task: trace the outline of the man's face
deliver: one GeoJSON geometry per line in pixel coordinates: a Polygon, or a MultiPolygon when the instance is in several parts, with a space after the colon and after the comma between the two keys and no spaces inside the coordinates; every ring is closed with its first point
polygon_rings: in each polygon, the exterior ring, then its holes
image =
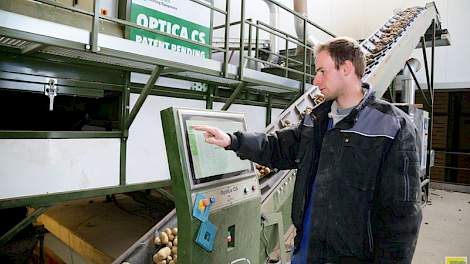
{"type": "Polygon", "coordinates": [[[341,71],[342,67],[336,69],[334,60],[331,57],[328,51],[324,50],[317,54],[315,60],[316,74],[314,79],[313,84],[319,87],[321,93],[325,96],[325,100],[334,100],[343,93],[344,85],[344,77],[341,71]]]}

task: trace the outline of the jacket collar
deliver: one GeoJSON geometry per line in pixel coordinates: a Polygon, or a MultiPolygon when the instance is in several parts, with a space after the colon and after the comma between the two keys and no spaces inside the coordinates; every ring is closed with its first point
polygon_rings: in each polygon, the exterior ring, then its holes
{"type": "MultiPolygon", "coordinates": [[[[367,90],[367,91],[363,98],[355,108],[351,110],[350,114],[342,120],[336,124],[335,128],[344,129],[348,129],[354,126],[354,125],[358,119],[359,113],[363,109],[375,99],[375,91],[373,91],[368,83],[362,83],[362,87],[367,90]]],[[[327,101],[323,103],[313,111],[313,114],[321,118],[325,116],[326,117],[331,108],[332,101],[327,101]]]]}

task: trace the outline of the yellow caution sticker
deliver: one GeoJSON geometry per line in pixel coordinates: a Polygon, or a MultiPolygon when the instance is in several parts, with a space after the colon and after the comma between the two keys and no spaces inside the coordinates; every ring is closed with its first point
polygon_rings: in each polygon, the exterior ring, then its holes
{"type": "Polygon", "coordinates": [[[445,257],[445,264],[467,264],[468,262],[467,263],[468,258],[466,257],[445,257]]]}

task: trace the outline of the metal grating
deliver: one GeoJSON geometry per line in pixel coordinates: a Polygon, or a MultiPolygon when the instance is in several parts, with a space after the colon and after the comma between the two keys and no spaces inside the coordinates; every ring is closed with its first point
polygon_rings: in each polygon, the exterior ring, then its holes
{"type": "Polygon", "coordinates": [[[12,48],[22,49],[26,47],[30,44],[33,42],[30,42],[18,39],[6,37],[7,36],[0,36],[0,45],[12,48]]]}
{"type": "Polygon", "coordinates": [[[63,48],[59,47],[49,46],[40,51],[41,53],[59,56],[81,60],[103,64],[113,65],[121,67],[144,70],[152,71],[155,65],[128,60],[107,56],[94,53],[87,51],[82,51],[63,48]]]}

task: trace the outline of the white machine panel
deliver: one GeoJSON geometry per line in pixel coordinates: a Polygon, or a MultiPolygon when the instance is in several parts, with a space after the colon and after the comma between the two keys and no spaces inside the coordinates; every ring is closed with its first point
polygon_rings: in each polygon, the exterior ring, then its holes
{"type": "MultiPolygon", "coordinates": [[[[241,113],[245,114],[245,118],[247,125],[248,132],[264,132],[266,125],[265,126],[266,114],[266,107],[254,106],[246,105],[232,104],[227,111],[237,113],[241,113]]],[[[224,103],[214,102],[213,107],[214,110],[219,110],[223,107],[224,103]]]]}
{"type": "Polygon", "coordinates": [[[273,120],[277,119],[280,114],[281,114],[284,109],[274,108],[272,108],[271,120],[273,120]]]}
{"type": "MultiPolygon", "coordinates": [[[[126,184],[133,184],[169,180],[170,176],[168,166],[167,157],[161,122],[160,111],[172,106],[177,107],[181,107],[205,109],[206,101],[173,98],[156,96],[148,96],[146,100],[135,119],[129,131],[129,136],[127,144],[127,161],[126,184]]],[[[140,94],[131,94],[130,99],[131,110],[140,94]]]]}
{"type": "Polygon", "coordinates": [[[0,187],[0,200],[21,197],[82,190],[107,187],[119,185],[119,161],[120,139],[0,139],[0,158],[1,162],[0,171],[1,182],[0,187]]]}

